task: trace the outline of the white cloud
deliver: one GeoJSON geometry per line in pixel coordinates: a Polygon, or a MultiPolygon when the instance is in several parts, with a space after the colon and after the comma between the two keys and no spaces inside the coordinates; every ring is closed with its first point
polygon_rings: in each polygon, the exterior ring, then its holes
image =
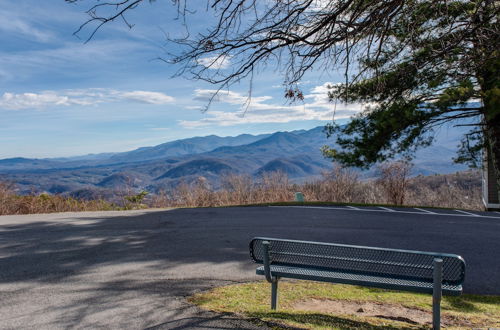
{"type": "Polygon", "coordinates": [[[67,96],[59,95],[53,92],[43,92],[39,94],[33,93],[12,94],[14,93],[4,93],[0,99],[0,108],[3,108],[12,110],[16,110],[34,108],[42,108],[48,106],[50,106],[89,105],[84,100],[72,99],[67,96]]]}
{"type": "Polygon", "coordinates": [[[220,55],[219,56],[207,57],[201,58],[197,60],[197,63],[210,69],[225,69],[229,67],[231,63],[230,64],[230,59],[228,56],[220,55]]]}
{"type": "MultiPolygon", "coordinates": [[[[248,97],[247,95],[242,95],[242,94],[230,91],[220,91],[212,100],[212,97],[218,90],[200,89],[196,89],[194,92],[194,100],[198,101],[207,102],[211,101],[216,102],[226,103],[234,105],[243,105],[247,103],[248,97]]],[[[251,101],[256,104],[273,98],[270,96],[262,96],[260,97],[252,97],[251,101]]]]}
{"type": "Polygon", "coordinates": [[[327,83],[313,87],[310,92],[311,94],[309,95],[314,95],[319,94],[324,95],[326,96],[330,89],[330,86],[334,86],[339,84],[337,83],[325,82],[327,83]]]}
{"type": "Polygon", "coordinates": [[[150,129],[150,130],[155,131],[168,131],[172,129],[169,127],[153,127],[151,128],[150,129]]]}
{"type": "Polygon", "coordinates": [[[308,9],[311,11],[315,12],[318,11],[323,11],[327,9],[332,6],[332,4],[331,0],[316,0],[314,1],[313,1],[308,9]]]}
{"type": "MultiPolygon", "coordinates": [[[[208,126],[228,126],[241,124],[258,123],[285,123],[294,121],[315,120],[325,121],[349,118],[355,114],[365,109],[367,105],[334,103],[329,101],[327,93],[329,85],[334,85],[331,83],[325,83],[325,84],[313,87],[307,95],[306,93],[303,104],[279,104],[266,102],[272,100],[272,96],[263,96],[253,97],[249,100],[247,96],[236,92],[220,92],[213,101],[215,103],[225,103],[231,106],[238,105],[237,111],[208,111],[203,119],[195,121],[185,120],[178,121],[180,125],[186,128],[196,128],[208,126]]],[[[215,91],[215,90],[196,89],[194,96],[194,100],[208,102],[215,91]]]]}
{"type": "Polygon", "coordinates": [[[194,106],[186,106],[183,108],[190,110],[202,110],[205,108],[202,106],[196,105],[194,106]]]}
{"type": "Polygon", "coordinates": [[[121,96],[129,100],[150,104],[165,104],[173,102],[174,98],[165,94],[159,92],[139,91],[135,91],[131,92],[127,92],[121,93],[121,96]]]}
{"type": "Polygon", "coordinates": [[[332,112],[321,112],[295,107],[288,107],[290,108],[278,109],[270,109],[264,112],[249,111],[243,115],[241,112],[212,111],[207,114],[210,116],[198,121],[179,121],[180,125],[186,128],[196,128],[214,125],[219,126],[229,126],[241,124],[268,123],[285,123],[293,121],[314,120],[320,120],[324,121],[331,120],[332,112]]]}
{"type": "Polygon", "coordinates": [[[82,105],[86,106],[95,105],[101,103],[128,101],[157,105],[170,103],[174,102],[174,98],[163,93],[146,91],[121,91],[110,89],[99,89],[88,89],[56,91],[45,91],[38,93],[25,93],[17,94],[5,92],[0,98],[0,109],[14,110],[39,109],[54,106],[63,106],[82,105]]]}

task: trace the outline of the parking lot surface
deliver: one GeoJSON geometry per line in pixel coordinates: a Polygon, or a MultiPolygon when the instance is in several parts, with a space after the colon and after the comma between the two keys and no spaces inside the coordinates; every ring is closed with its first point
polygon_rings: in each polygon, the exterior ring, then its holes
{"type": "Polygon", "coordinates": [[[0,329],[36,328],[41,329],[84,328],[229,329],[257,329],[255,325],[235,317],[202,311],[186,302],[186,296],[216,286],[258,279],[248,253],[248,243],[253,236],[263,236],[461,254],[467,262],[467,270],[464,289],[466,293],[488,294],[500,294],[500,214],[492,212],[474,212],[455,210],[381,208],[377,207],[247,207],[75,213],[0,217],[0,329]]]}

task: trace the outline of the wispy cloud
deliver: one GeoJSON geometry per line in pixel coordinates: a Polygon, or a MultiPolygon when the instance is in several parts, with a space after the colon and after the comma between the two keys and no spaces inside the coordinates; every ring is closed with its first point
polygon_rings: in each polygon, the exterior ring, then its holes
{"type": "Polygon", "coordinates": [[[85,45],[80,42],[72,42],[74,41],[60,43],[55,47],[40,49],[21,50],[9,51],[4,49],[0,50],[0,67],[4,72],[3,77],[21,81],[26,81],[34,78],[48,80],[52,77],[57,76],[63,79],[70,75],[81,75],[85,68],[92,70],[100,69],[105,70],[116,65],[118,61],[123,59],[123,54],[135,54],[139,52],[147,51],[148,47],[152,49],[150,45],[144,45],[134,41],[124,40],[113,40],[113,42],[97,40],[85,45]]]}
{"type": "Polygon", "coordinates": [[[40,108],[48,106],[55,106],[84,105],[88,104],[84,100],[74,99],[67,96],[55,94],[57,93],[48,91],[37,94],[38,93],[24,93],[20,94],[4,93],[0,99],[0,108],[3,108],[13,110],[29,109],[34,108],[40,108]]]}
{"type": "Polygon", "coordinates": [[[56,36],[53,32],[46,28],[45,24],[40,24],[40,21],[46,16],[31,17],[26,12],[18,7],[23,7],[22,3],[13,5],[5,2],[0,5],[0,32],[8,35],[43,43],[55,40],[56,36]]]}
{"type": "Polygon", "coordinates": [[[151,127],[153,128],[149,128],[149,130],[154,131],[169,131],[173,128],[169,127],[151,127]]]}
{"type": "Polygon", "coordinates": [[[111,62],[115,56],[124,52],[130,52],[138,49],[141,45],[134,41],[118,40],[114,40],[112,44],[108,41],[98,41],[84,45],[80,42],[64,42],[59,44],[57,48],[49,48],[37,50],[2,52],[0,54],[0,60],[6,64],[42,65],[52,64],[55,65],[60,64],[59,62],[67,63],[67,59],[72,59],[71,64],[88,62],[89,63],[95,62],[96,58],[101,59],[110,57],[109,61],[111,62]]]}
{"type": "Polygon", "coordinates": [[[121,91],[110,89],[82,89],[80,90],[50,91],[44,91],[37,93],[23,93],[17,94],[5,92],[0,98],[0,109],[15,110],[38,109],[56,106],[89,105],[95,105],[101,103],[127,101],[158,105],[171,103],[176,99],[161,92],[143,91],[121,91]]]}
{"type": "MultiPolygon", "coordinates": [[[[197,101],[207,102],[211,101],[216,102],[226,103],[234,105],[241,105],[246,104],[248,100],[248,96],[238,93],[230,91],[221,91],[213,98],[217,90],[203,89],[196,89],[194,92],[194,100],[197,101]]],[[[251,97],[252,104],[258,104],[273,98],[270,96],[251,97]]]]}
{"type": "MultiPolygon", "coordinates": [[[[231,110],[223,111],[219,110],[213,111],[208,111],[203,119],[195,121],[191,120],[183,120],[179,121],[180,125],[186,128],[196,128],[208,126],[229,126],[241,124],[260,123],[286,123],[294,121],[315,120],[325,121],[349,118],[353,115],[365,109],[369,105],[355,104],[337,104],[330,102],[327,95],[328,87],[332,83],[325,83],[325,84],[313,87],[305,96],[303,104],[285,104],[269,103],[273,98],[270,96],[262,96],[254,97],[249,100],[247,96],[236,92],[221,92],[213,100],[214,103],[224,103],[231,106],[238,105],[237,111],[231,110]]],[[[194,100],[207,102],[216,90],[196,89],[194,96],[194,100]]]]}
{"type": "Polygon", "coordinates": [[[130,92],[124,92],[120,94],[123,98],[133,101],[149,104],[165,104],[173,102],[174,98],[163,93],[158,92],[142,91],[134,91],[130,92]]]}
{"type": "Polygon", "coordinates": [[[183,108],[190,110],[203,110],[204,108],[205,107],[198,105],[193,105],[195,106],[188,105],[190,106],[186,106],[183,108]]]}
{"type": "Polygon", "coordinates": [[[227,56],[220,55],[220,56],[207,57],[201,58],[197,60],[197,63],[210,69],[225,69],[229,67],[231,65],[230,58],[227,56]]]}
{"type": "Polygon", "coordinates": [[[38,28],[32,25],[28,22],[16,17],[8,17],[0,12],[0,31],[7,33],[12,34],[23,37],[30,40],[34,40],[40,42],[47,42],[55,39],[55,36],[52,32],[38,28]]]}

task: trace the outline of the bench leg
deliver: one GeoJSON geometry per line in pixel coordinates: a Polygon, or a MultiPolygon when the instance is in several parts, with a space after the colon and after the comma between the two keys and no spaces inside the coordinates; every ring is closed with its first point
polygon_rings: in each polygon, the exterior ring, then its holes
{"type": "Polygon", "coordinates": [[[433,264],[434,268],[433,273],[433,330],[440,330],[440,304],[442,296],[442,268],[443,260],[435,258],[433,264]]]}
{"type": "Polygon", "coordinates": [[[271,308],[272,310],[276,310],[277,309],[278,297],[278,279],[277,277],[273,277],[273,281],[271,283],[271,308]]]}

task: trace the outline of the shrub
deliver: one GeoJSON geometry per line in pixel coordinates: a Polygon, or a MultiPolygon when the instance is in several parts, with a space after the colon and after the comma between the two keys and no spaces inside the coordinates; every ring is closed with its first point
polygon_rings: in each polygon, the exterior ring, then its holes
{"type": "Polygon", "coordinates": [[[396,205],[402,205],[404,204],[407,191],[407,187],[410,173],[412,166],[409,162],[403,161],[398,161],[390,163],[384,163],[378,166],[379,173],[380,173],[376,183],[381,186],[385,194],[388,203],[396,205]]]}
{"type": "Polygon", "coordinates": [[[302,191],[307,201],[319,201],[353,203],[411,205],[472,209],[479,210],[484,209],[481,199],[480,173],[476,171],[469,171],[448,175],[442,175],[409,177],[410,167],[408,163],[397,162],[383,164],[379,169],[380,176],[375,180],[360,180],[358,174],[352,170],[336,166],[331,171],[324,173],[320,179],[302,184],[292,184],[283,172],[264,173],[256,182],[250,176],[231,174],[223,177],[220,189],[214,189],[206,178],[201,177],[190,183],[183,182],[169,191],[162,191],[151,196],[145,191],[135,194],[128,192],[117,193],[125,203],[121,207],[102,199],[88,200],[45,194],[22,196],[17,195],[12,184],[0,181],[0,215],[57,212],[129,209],[149,207],[205,207],[293,201],[294,192],[302,191]]]}
{"type": "Polygon", "coordinates": [[[58,195],[51,195],[44,193],[37,195],[34,194],[25,196],[16,195],[12,185],[4,182],[0,182],[0,215],[17,214],[50,213],[57,212],[80,211],[88,211],[109,210],[118,209],[115,205],[101,199],[93,200],[80,200],[69,197],[65,197],[58,195]]]}

